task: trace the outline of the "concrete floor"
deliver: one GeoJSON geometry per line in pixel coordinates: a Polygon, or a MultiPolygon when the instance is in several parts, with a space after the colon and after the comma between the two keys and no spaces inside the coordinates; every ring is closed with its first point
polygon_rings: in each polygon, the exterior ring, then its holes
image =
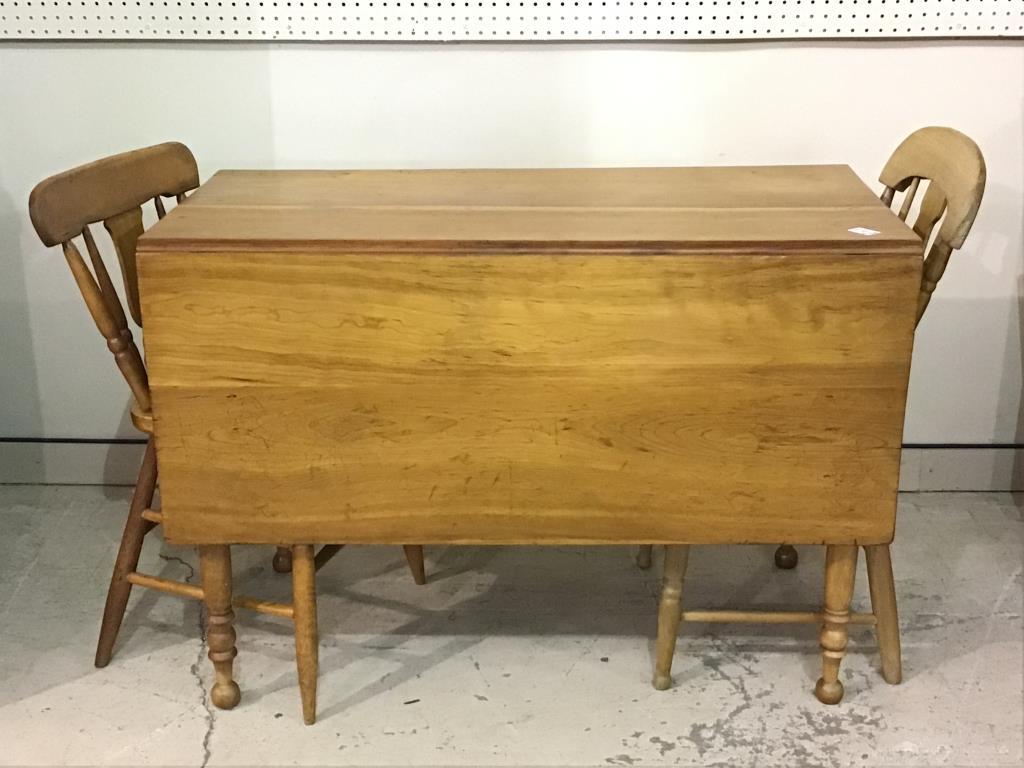
{"type": "MultiPolygon", "coordinates": [[[[999,494],[911,494],[902,496],[894,555],[904,646],[904,683],[893,688],[881,680],[871,629],[854,627],[842,674],[848,694],[839,707],[823,707],[810,693],[820,667],[814,626],[684,625],[675,660],[675,688],[659,694],[649,686],[659,571],[638,572],[627,548],[429,548],[429,586],[413,586],[398,547],[354,547],[344,550],[320,575],[321,630],[320,723],[302,726],[288,621],[240,613],[237,671],[243,703],[231,713],[212,709],[205,694],[212,674],[200,638],[198,604],[136,589],[111,666],[101,671],[91,667],[95,636],[128,493],[122,488],[0,486],[0,760],[3,764],[232,765],[296,764],[395,765],[711,765],[1020,766],[1022,761],[1022,500],[999,494]]],[[[788,573],[772,568],[770,547],[705,548],[692,553],[684,600],[690,606],[814,607],[819,599],[823,557],[819,548],[802,547],[800,568],[788,573]]],[[[271,572],[269,548],[250,548],[235,555],[236,590],[286,600],[289,580],[271,572]]],[[[193,553],[153,542],[144,551],[144,569],[168,577],[195,578],[193,553]]],[[[860,570],[856,604],[866,607],[866,579],[860,570]]]]}

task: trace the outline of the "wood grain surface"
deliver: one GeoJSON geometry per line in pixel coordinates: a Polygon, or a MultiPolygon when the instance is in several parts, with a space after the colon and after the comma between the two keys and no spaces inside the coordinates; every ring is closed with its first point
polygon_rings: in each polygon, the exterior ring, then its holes
{"type": "Polygon", "coordinates": [[[577,169],[543,170],[219,172],[170,217],[144,235],[141,247],[186,250],[347,250],[395,252],[545,252],[617,250],[644,253],[698,249],[704,252],[730,252],[741,246],[761,253],[841,247],[856,253],[919,244],[913,233],[896,219],[846,166],[763,166],[734,168],[577,169]],[[867,237],[847,231],[858,226],[878,231],[867,237]]]}
{"type": "MultiPolygon", "coordinates": [[[[695,543],[727,542],[884,543],[892,537],[902,426],[920,262],[920,242],[878,202],[863,204],[893,232],[888,245],[864,249],[841,237],[826,247],[803,242],[789,252],[776,239],[730,251],[718,242],[706,252],[616,253],[593,243],[594,253],[562,252],[525,243],[512,254],[484,248],[478,253],[351,251],[347,237],[328,248],[287,236],[287,249],[274,251],[252,242],[241,249],[226,218],[223,247],[199,252],[161,236],[140,243],[143,302],[167,538],[178,543],[218,542],[695,543]]],[[[252,194],[251,210],[273,209],[275,197],[209,187],[166,217],[155,233],[206,196],[209,210],[252,194]]],[[[795,215],[808,233],[829,227],[835,212],[805,204],[795,215]]],[[[211,219],[196,239],[213,242],[220,231],[211,219]]],[[[850,198],[859,204],[862,185],[846,180],[850,198]]],[[[731,237],[750,234],[740,216],[731,237]]],[[[331,197],[346,200],[344,176],[331,197]]],[[[437,227],[451,226],[441,211],[437,227]]]]}

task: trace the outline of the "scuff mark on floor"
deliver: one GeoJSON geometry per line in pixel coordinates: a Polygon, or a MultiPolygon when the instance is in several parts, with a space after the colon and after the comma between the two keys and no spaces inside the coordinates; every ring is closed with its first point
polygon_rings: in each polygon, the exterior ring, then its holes
{"type": "MultiPolygon", "coordinates": [[[[206,728],[201,744],[203,755],[199,768],[206,768],[211,758],[211,741],[216,724],[216,717],[201,670],[205,665],[206,649],[207,651],[204,615],[204,610],[201,605],[198,614],[199,645],[197,656],[190,668],[190,672],[195,679],[200,692],[200,705],[203,711],[206,728]]],[[[189,570],[184,579],[185,583],[192,584],[196,575],[195,567],[191,564],[179,557],[159,553],[159,558],[167,562],[177,562],[189,570]]]]}
{"type": "Polygon", "coordinates": [[[626,754],[621,754],[614,757],[606,757],[605,762],[612,765],[636,765],[641,761],[626,754]]]}

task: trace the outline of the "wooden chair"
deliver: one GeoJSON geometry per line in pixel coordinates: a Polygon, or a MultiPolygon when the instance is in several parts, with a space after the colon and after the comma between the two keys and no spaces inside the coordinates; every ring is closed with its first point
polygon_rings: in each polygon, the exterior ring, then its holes
{"type": "MultiPolygon", "coordinates": [[[[199,185],[198,169],[192,153],[181,143],[166,143],[106,158],[45,179],[32,190],[29,201],[29,214],[39,237],[47,247],[60,244],[85,303],[132,393],[131,419],[138,429],[149,436],[108,591],[95,658],[97,668],[108,665],[133,584],[202,600],[204,588],[137,572],[144,536],[161,522],[161,513],[151,507],[158,479],[150,395],[145,364],[131,332],[122,303],[88,225],[102,221],[113,242],[121,270],[128,313],[135,324],[142,328],[136,264],[136,243],[143,230],[143,204],[151,200],[160,219],[165,215],[164,198],[175,198],[179,204],[199,185]],[[74,240],[81,237],[92,266],[91,272],[74,240]]],[[[292,607],[238,596],[232,604],[294,619],[292,607]]],[[[405,546],[405,555],[417,584],[425,583],[422,547],[405,546]]],[[[279,547],[273,562],[276,571],[292,571],[292,548],[279,547]]],[[[316,567],[322,566],[341,546],[326,546],[317,557],[316,567]]],[[[210,617],[211,659],[217,633],[216,617],[210,617]]],[[[296,619],[297,635],[309,625],[296,619]]],[[[292,578],[306,579],[304,568],[292,578]]]]}
{"type": "MultiPolygon", "coordinates": [[[[887,205],[892,206],[897,192],[904,193],[898,213],[899,219],[906,221],[922,182],[929,182],[912,227],[923,243],[924,253],[922,280],[917,303],[917,324],[921,320],[953,250],[961,248],[972,226],[981,202],[986,182],[986,167],[980,150],[970,138],[954,129],[942,127],[927,127],[918,130],[904,140],[889,159],[879,178],[885,186],[880,199],[887,205]],[[938,233],[932,238],[934,227],[946,213],[938,233]]],[[[791,545],[781,545],[775,552],[775,564],[782,569],[794,568],[798,562],[798,552],[791,545]]]]}
{"type": "MultiPolygon", "coordinates": [[[[885,205],[892,206],[898,192],[903,194],[897,216],[906,222],[921,186],[926,187],[911,228],[923,240],[922,278],[917,300],[917,323],[921,320],[953,250],[961,248],[972,226],[981,202],[986,181],[986,168],[981,151],[969,137],[953,129],[944,127],[925,127],[914,132],[899,145],[882,170],[879,181],[885,186],[880,198],[885,205]]],[[[820,642],[826,652],[824,673],[814,692],[823,703],[837,703],[843,696],[843,687],[838,678],[838,666],[846,644],[845,632],[835,632],[834,623],[873,624],[876,629],[884,679],[893,685],[901,682],[901,654],[897,607],[889,544],[864,546],[872,608],[871,614],[852,613],[838,619],[831,605],[842,602],[826,592],[824,613],[775,613],[731,611],[682,611],[678,608],[687,547],[668,547],[665,581],[670,586],[662,600],[662,611],[680,613],[681,620],[700,621],[803,622],[824,623],[820,642]]],[[[844,576],[833,588],[839,592],[851,590],[858,547],[828,547],[826,567],[844,576]]],[[[799,558],[796,549],[789,545],[781,545],[774,554],[777,567],[794,568],[799,558]]],[[[657,659],[655,687],[668,687],[671,656],[657,659]]],[[[651,567],[651,545],[643,545],[636,556],[640,568],[651,567]]]]}

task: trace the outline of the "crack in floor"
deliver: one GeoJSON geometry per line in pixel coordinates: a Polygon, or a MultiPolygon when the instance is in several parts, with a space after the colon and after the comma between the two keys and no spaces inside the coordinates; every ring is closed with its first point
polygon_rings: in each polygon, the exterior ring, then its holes
{"type": "Polygon", "coordinates": [[[195,567],[191,564],[180,557],[176,556],[166,555],[162,553],[159,553],[159,558],[167,562],[175,562],[181,564],[190,571],[183,581],[188,584],[192,584],[195,577],[195,567]]]}
{"type": "MultiPolygon", "coordinates": [[[[204,637],[200,640],[198,655],[190,670],[198,685],[201,695],[201,705],[205,713],[206,729],[202,742],[203,758],[199,768],[206,768],[211,757],[211,750],[210,743],[216,723],[214,710],[209,700],[209,696],[202,676],[199,670],[204,660],[206,644],[204,637]]],[[[200,617],[200,626],[203,621],[200,617]]]]}
{"type": "MultiPolygon", "coordinates": [[[[202,742],[203,758],[199,768],[206,768],[211,758],[211,751],[210,742],[216,725],[215,712],[211,704],[207,690],[200,669],[204,662],[206,646],[205,624],[203,617],[204,607],[200,604],[198,615],[198,626],[200,637],[197,657],[189,669],[195,679],[200,691],[201,697],[200,703],[204,711],[204,718],[206,722],[206,729],[202,742]]],[[[163,560],[169,562],[176,562],[187,568],[190,573],[184,578],[185,583],[192,584],[196,574],[195,567],[180,557],[167,555],[160,553],[159,557],[163,560]]]]}

